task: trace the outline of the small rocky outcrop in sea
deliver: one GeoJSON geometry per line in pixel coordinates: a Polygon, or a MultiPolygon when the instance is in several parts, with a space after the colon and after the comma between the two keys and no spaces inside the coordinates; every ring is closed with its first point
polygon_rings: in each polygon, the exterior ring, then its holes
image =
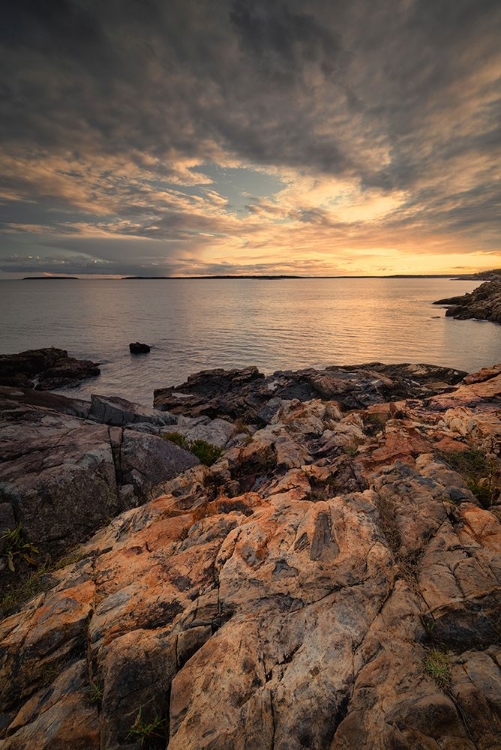
{"type": "MultiPolygon", "coordinates": [[[[267,417],[256,425],[237,421],[224,453],[211,467],[198,464],[162,483],[163,494],[118,516],[40,579],[43,584],[30,600],[0,622],[0,749],[9,750],[58,747],[117,750],[145,747],[175,750],[302,750],[450,748],[497,748],[501,734],[501,466],[501,365],[467,376],[459,385],[421,400],[414,397],[347,410],[335,399],[269,395],[267,417]]],[[[104,453],[114,454],[107,435],[128,430],[74,419],[61,431],[61,440],[40,456],[35,448],[30,456],[37,468],[61,465],[67,452],[60,448],[85,430],[95,431],[95,449],[86,452],[87,472],[95,472],[104,453]]],[[[132,409],[127,403],[93,403],[94,414],[118,423],[132,409]]],[[[15,406],[10,395],[12,426],[38,431],[26,404],[15,406]]],[[[210,418],[178,416],[170,431],[211,430],[210,418]]],[[[39,407],[41,430],[58,424],[59,413],[39,407]]],[[[243,381],[265,380],[248,370],[243,381]]],[[[145,478],[155,467],[136,466],[145,478]]],[[[293,387],[308,387],[308,381],[299,380],[293,387]]],[[[42,486],[38,504],[45,505],[42,486]]]]}
{"type": "Polygon", "coordinates": [[[43,349],[32,350],[10,355],[0,355],[0,385],[28,388],[35,388],[39,390],[48,390],[77,385],[83,380],[100,375],[99,365],[88,360],[79,360],[68,356],[68,351],[51,347],[43,349]]]}
{"type": "Polygon", "coordinates": [[[130,343],[129,346],[130,353],[135,354],[142,354],[149,353],[151,349],[150,345],[138,342],[130,343]]]}
{"type": "Polygon", "coordinates": [[[487,320],[496,323],[501,324],[501,281],[498,276],[496,280],[488,281],[482,284],[472,292],[464,295],[440,300],[433,303],[439,305],[448,305],[449,307],[446,312],[446,316],[453,317],[461,320],[470,319],[487,320]]]}

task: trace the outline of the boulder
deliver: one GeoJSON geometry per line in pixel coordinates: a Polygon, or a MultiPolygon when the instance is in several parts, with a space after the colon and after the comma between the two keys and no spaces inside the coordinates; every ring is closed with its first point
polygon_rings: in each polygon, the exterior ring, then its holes
{"type": "MultiPolygon", "coordinates": [[[[143,503],[155,485],[170,479],[176,474],[199,463],[193,455],[155,435],[147,435],[133,430],[93,423],[44,407],[17,402],[15,394],[0,403],[0,508],[7,504],[14,514],[15,524],[20,524],[25,539],[34,545],[53,552],[57,552],[85,538],[106,521],[126,508],[143,503]],[[123,492],[122,487],[131,485],[132,491],[123,492]]],[[[2,518],[11,517],[3,513],[2,518]]]]}
{"type": "Polygon", "coordinates": [[[142,354],[149,353],[151,349],[149,345],[139,342],[129,343],[129,349],[131,354],[142,354]]]}
{"type": "Polygon", "coordinates": [[[91,404],[89,412],[89,418],[101,423],[118,426],[125,425],[133,425],[139,423],[148,423],[160,428],[169,425],[175,424],[177,420],[173,415],[151,408],[141,406],[119,397],[106,397],[92,394],[91,399],[91,404]]]}

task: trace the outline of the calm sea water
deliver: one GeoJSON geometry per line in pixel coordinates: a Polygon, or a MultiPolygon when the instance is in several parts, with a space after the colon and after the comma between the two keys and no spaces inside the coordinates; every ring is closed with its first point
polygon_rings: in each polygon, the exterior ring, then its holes
{"type": "Polygon", "coordinates": [[[487,322],[446,320],[444,310],[431,304],[434,300],[471,291],[478,282],[441,279],[375,279],[201,280],[58,281],[0,281],[0,353],[12,353],[32,348],[54,346],[67,349],[71,355],[102,362],[102,376],[71,392],[87,399],[92,392],[120,395],[143,404],[151,404],[154,388],[182,383],[188,375],[202,369],[256,365],[265,373],[308,366],[321,367],[333,364],[354,364],[372,361],[430,363],[472,371],[501,361],[501,327],[487,322]],[[138,340],[153,345],[150,355],[130,356],[127,344],[138,340]]]}

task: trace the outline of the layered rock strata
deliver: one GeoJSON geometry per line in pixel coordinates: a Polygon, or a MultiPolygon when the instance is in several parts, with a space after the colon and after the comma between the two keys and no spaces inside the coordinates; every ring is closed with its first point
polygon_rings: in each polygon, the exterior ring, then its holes
{"type": "Polygon", "coordinates": [[[334,399],[279,398],[275,393],[262,429],[250,428],[211,468],[197,465],[163,483],[163,495],[123,513],[74,551],[70,562],[46,576],[49,587],[0,623],[0,750],[67,748],[167,748],[171,750],[333,750],[395,748],[498,748],[501,731],[501,507],[499,503],[501,428],[501,366],[471,375],[454,390],[422,400],[413,398],[345,412],[334,399]]]}

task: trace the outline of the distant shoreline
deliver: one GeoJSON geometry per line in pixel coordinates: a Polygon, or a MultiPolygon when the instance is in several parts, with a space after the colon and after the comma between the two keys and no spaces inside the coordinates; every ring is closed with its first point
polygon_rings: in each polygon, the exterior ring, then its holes
{"type": "Polygon", "coordinates": [[[264,280],[268,281],[279,280],[290,280],[337,279],[402,279],[437,278],[455,280],[482,280],[480,276],[468,274],[452,276],[448,274],[392,274],[390,275],[340,275],[318,276],[280,275],[220,275],[183,277],[175,276],[131,276],[116,278],[97,278],[66,276],[44,276],[24,277],[20,280],[39,281],[69,280],[90,281],[156,280],[182,281],[205,280],[264,280]]]}

